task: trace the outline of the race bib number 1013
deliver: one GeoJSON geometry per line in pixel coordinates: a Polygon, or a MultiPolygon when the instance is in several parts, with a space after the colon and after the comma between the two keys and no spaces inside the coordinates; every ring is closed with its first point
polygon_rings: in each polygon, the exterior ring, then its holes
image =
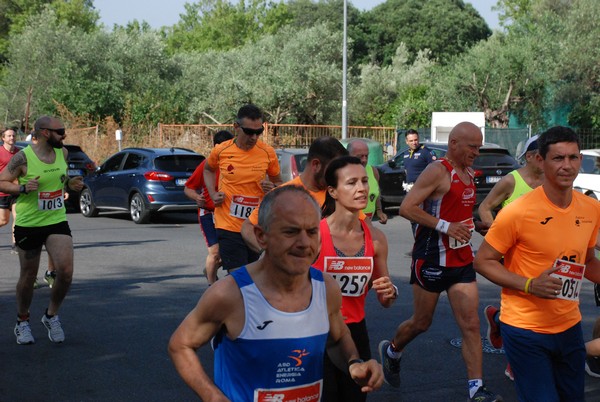
{"type": "Polygon", "coordinates": [[[62,190],[58,190],[51,192],[38,192],[38,210],[44,211],[58,210],[64,208],[64,198],[62,190]]]}

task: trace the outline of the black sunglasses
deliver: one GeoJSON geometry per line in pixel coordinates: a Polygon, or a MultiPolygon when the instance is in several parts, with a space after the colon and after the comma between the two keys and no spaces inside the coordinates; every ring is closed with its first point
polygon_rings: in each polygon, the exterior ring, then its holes
{"type": "Polygon", "coordinates": [[[251,136],[256,135],[260,135],[263,133],[264,129],[264,127],[257,129],[246,128],[240,125],[241,126],[239,126],[246,135],[251,136]]]}
{"type": "Polygon", "coordinates": [[[65,136],[66,134],[65,130],[64,128],[54,129],[50,128],[46,128],[42,127],[41,129],[46,129],[44,130],[52,131],[56,133],[61,136],[65,136]]]}

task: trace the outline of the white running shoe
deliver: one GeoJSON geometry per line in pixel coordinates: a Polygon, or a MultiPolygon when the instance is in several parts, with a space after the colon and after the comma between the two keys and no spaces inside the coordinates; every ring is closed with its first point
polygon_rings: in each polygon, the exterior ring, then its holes
{"type": "Polygon", "coordinates": [[[32,334],[29,322],[30,321],[26,320],[22,321],[16,323],[14,330],[14,334],[16,335],[16,342],[19,344],[32,344],[36,342],[32,334]]]}
{"type": "Polygon", "coordinates": [[[41,321],[48,330],[48,336],[51,341],[55,343],[60,343],[64,341],[65,337],[58,315],[55,315],[51,318],[47,318],[45,314],[44,314],[41,321]]]}

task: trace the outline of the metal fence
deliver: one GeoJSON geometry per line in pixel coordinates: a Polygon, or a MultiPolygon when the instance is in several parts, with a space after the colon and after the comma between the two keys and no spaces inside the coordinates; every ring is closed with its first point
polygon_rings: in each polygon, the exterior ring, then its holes
{"type": "MultiPolygon", "coordinates": [[[[233,125],[205,124],[200,125],[160,124],[142,134],[133,135],[125,130],[122,143],[123,147],[139,146],[146,147],[179,147],[188,148],[207,156],[213,147],[212,142],[213,134],[220,130],[233,131],[233,125]]],[[[265,123],[264,141],[275,147],[307,148],[315,138],[323,136],[332,136],[341,140],[343,127],[334,125],[298,125],[265,123]]],[[[67,129],[67,143],[79,145],[97,162],[101,162],[117,150],[114,134],[101,126],[88,127],[90,128],[67,129]]],[[[393,147],[393,154],[405,146],[404,134],[406,130],[393,127],[348,126],[348,138],[369,138],[380,142],[385,150],[389,144],[393,147]]],[[[519,143],[523,143],[530,136],[529,129],[499,129],[485,128],[485,142],[497,144],[508,149],[512,155],[518,155],[519,143]]],[[[578,130],[582,144],[582,149],[591,149],[600,148],[600,133],[589,129],[578,130]]],[[[419,128],[421,142],[431,139],[431,128],[419,128]]]]}

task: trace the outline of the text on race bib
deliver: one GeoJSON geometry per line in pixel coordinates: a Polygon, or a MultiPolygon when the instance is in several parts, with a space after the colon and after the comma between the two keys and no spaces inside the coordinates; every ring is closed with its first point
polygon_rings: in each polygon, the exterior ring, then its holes
{"type": "Polygon", "coordinates": [[[324,272],[331,274],[334,279],[338,282],[343,296],[356,297],[360,296],[365,292],[373,271],[373,257],[325,257],[324,266],[324,272]]]}
{"type": "Polygon", "coordinates": [[[554,264],[554,267],[561,267],[555,272],[549,275],[551,276],[560,279],[562,283],[562,287],[557,297],[561,299],[578,302],[579,300],[579,296],[586,266],[582,264],[578,264],[573,262],[557,259],[554,264]]]}
{"type": "MultiPolygon", "coordinates": [[[[465,242],[461,242],[454,238],[453,237],[449,236],[449,247],[452,249],[457,249],[470,245],[470,241],[465,242]]],[[[475,227],[474,222],[472,218],[470,218],[460,222],[467,224],[471,233],[473,233],[475,227]]]]}
{"type": "Polygon", "coordinates": [[[321,400],[322,386],[322,381],[319,381],[312,384],[303,385],[299,386],[272,390],[266,389],[256,389],[254,393],[254,402],[289,402],[296,401],[317,402],[321,400]]]}
{"type": "Polygon", "coordinates": [[[64,199],[63,190],[58,190],[50,192],[38,192],[38,210],[43,211],[49,211],[62,209],[64,206],[64,199]]]}
{"type": "Polygon", "coordinates": [[[247,219],[252,213],[255,208],[259,205],[260,199],[259,197],[240,195],[233,195],[230,207],[230,215],[239,218],[243,219],[247,219]]]}

